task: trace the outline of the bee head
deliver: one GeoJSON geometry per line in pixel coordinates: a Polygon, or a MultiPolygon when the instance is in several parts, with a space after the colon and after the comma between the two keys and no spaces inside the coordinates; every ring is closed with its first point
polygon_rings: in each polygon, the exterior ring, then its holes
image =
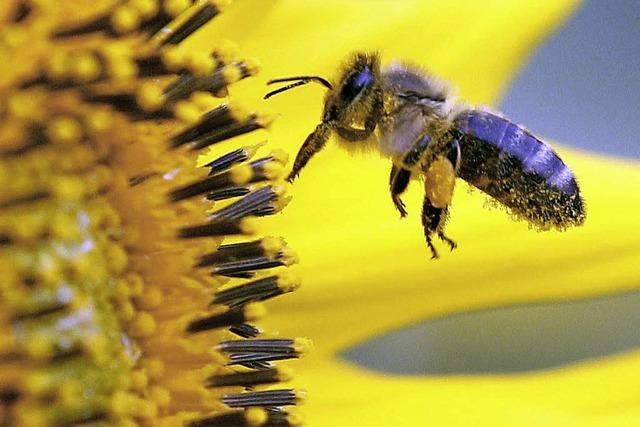
{"type": "Polygon", "coordinates": [[[381,114],[382,102],[382,94],[380,72],[380,62],[378,54],[357,52],[345,63],[335,86],[325,79],[318,76],[306,76],[290,77],[271,80],[267,84],[280,83],[290,83],[285,86],[267,93],[265,99],[292,88],[312,82],[320,83],[328,89],[325,98],[322,121],[306,139],[297,154],[292,170],[287,179],[292,182],[314,154],[318,152],[323,148],[332,132],[337,132],[340,137],[352,142],[366,140],[373,131],[381,114]]]}
{"type": "Polygon", "coordinates": [[[361,122],[369,115],[378,99],[380,79],[380,71],[379,58],[377,54],[357,52],[344,64],[342,72],[335,89],[327,92],[325,99],[325,104],[323,116],[323,122],[350,125],[355,122],[361,122]]]}

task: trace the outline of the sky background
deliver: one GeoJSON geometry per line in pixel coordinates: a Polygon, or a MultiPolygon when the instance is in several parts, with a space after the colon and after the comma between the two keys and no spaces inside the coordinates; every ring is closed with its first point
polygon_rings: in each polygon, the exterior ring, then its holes
{"type": "MultiPolygon", "coordinates": [[[[633,293],[588,300],[498,308],[434,319],[379,337],[345,352],[342,357],[373,369],[400,374],[457,374],[515,372],[547,368],[623,351],[640,345],[640,293],[633,293]]],[[[537,51],[516,79],[499,107],[511,119],[526,126],[539,134],[577,148],[640,160],[640,0],[592,0],[585,3],[567,24],[537,51]]]]}

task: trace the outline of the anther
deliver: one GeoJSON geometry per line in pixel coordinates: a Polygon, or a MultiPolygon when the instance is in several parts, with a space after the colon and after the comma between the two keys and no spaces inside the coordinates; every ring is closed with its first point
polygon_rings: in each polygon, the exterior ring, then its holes
{"type": "Polygon", "coordinates": [[[250,166],[246,165],[240,165],[236,167],[220,174],[211,176],[171,191],[169,195],[170,200],[174,202],[213,191],[222,189],[230,186],[234,186],[248,183],[254,178],[254,173],[250,166]]]}
{"type": "Polygon", "coordinates": [[[311,346],[311,341],[306,338],[298,338],[294,339],[252,339],[223,341],[218,344],[217,350],[229,354],[228,365],[241,365],[253,368],[252,364],[259,363],[264,363],[290,359],[299,358],[306,354],[311,346]]]}
{"type": "Polygon", "coordinates": [[[284,273],[277,276],[264,277],[259,279],[217,292],[212,302],[214,304],[222,304],[234,307],[253,301],[261,301],[296,290],[300,286],[299,281],[295,277],[284,273]]]}
{"type": "Polygon", "coordinates": [[[229,330],[230,332],[239,336],[243,338],[254,338],[260,335],[262,332],[260,329],[252,325],[244,323],[246,324],[230,326],[229,330]]]}
{"type": "Polygon", "coordinates": [[[229,374],[221,375],[217,374],[208,378],[206,383],[207,387],[217,387],[240,386],[248,387],[258,385],[289,381],[292,377],[291,372],[288,368],[281,367],[272,368],[247,372],[236,372],[229,374]]]}
{"type": "Polygon", "coordinates": [[[283,406],[296,405],[302,403],[307,395],[303,390],[287,389],[280,390],[253,391],[235,394],[228,394],[222,397],[221,401],[231,408],[245,407],[262,406],[266,407],[271,406],[283,406]]]}
{"type": "Polygon", "coordinates": [[[249,113],[234,105],[224,104],[215,108],[204,114],[198,122],[194,126],[189,127],[173,137],[171,143],[173,147],[179,146],[195,140],[205,134],[223,126],[227,126],[233,123],[239,123],[247,117],[249,113]]]}
{"type": "Polygon", "coordinates": [[[178,236],[182,238],[196,238],[212,236],[237,235],[242,234],[251,234],[255,233],[256,227],[255,223],[249,218],[245,218],[237,220],[218,220],[198,225],[186,227],[179,229],[178,236]]]}
{"type": "Polygon", "coordinates": [[[248,194],[253,190],[253,186],[234,186],[211,192],[207,194],[207,200],[218,201],[244,196],[248,194]]]}
{"type": "Polygon", "coordinates": [[[269,237],[264,237],[263,239],[247,242],[222,245],[214,252],[210,254],[202,256],[196,265],[197,268],[244,258],[269,255],[267,256],[273,256],[285,246],[283,238],[269,237]]]}
{"type": "Polygon", "coordinates": [[[194,333],[241,324],[248,322],[254,321],[264,316],[266,309],[259,303],[254,303],[238,308],[230,309],[222,313],[195,320],[190,323],[187,328],[187,332],[194,333]]]}
{"type": "Polygon", "coordinates": [[[277,187],[267,186],[250,193],[238,201],[209,215],[211,220],[218,220],[227,221],[239,219],[250,214],[257,209],[265,205],[278,197],[277,187]]]}
{"type": "Polygon", "coordinates": [[[267,142],[262,142],[252,146],[246,146],[233,151],[218,158],[204,165],[211,168],[210,175],[224,171],[235,164],[243,162],[251,158],[261,146],[262,146],[267,142]]]}
{"type": "Polygon", "coordinates": [[[255,130],[266,128],[271,121],[267,118],[252,114],[244,120],[240,122],[236,122],[226,125],[200,136],[192,141],[190,147],[194,150],[201,149],[225,140],[254,131],[255,130]]]}
{"type": "Polygon", "coordinates": [[[165,45],[174,45],[181,42],[218,14],[219,14],[224,2],[212,0],[198,2],[183,12],[157,32],[149,41],[149,49],[157,50],[165,45]]]}

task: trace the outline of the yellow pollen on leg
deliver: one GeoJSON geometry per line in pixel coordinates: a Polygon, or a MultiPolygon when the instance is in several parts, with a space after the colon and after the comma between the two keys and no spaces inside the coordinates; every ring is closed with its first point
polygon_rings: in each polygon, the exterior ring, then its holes
{"type": "Polygon", "coordinates": [[[431,164],[425,173],[425,189],[427,196],[434,207],[442,209],[446,207],[450,202],[452,197],[455,181],[455,170],[451,162],[445,158],[438,158],[431,164]]]}

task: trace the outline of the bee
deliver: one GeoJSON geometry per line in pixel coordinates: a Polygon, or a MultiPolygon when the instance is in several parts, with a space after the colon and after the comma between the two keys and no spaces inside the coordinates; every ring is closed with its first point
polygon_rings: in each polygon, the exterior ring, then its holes
{"type": "Polygon", "coordinates": [[[334,84],[319,76],[299,76],[270,80],[268,84],[289,83],[265,95],[265,99],[282,92],[311,82],[319,83],[327,88],[321,121],[306,139],[299,150],[288,178],[291,183],[315,154],[323,148],[331,135],[335,135],[339,144],[350,151],[359,151],[363,148],[374,148],[391,160],[389,185],[392,201],[402,218],[408,214],[401,198],[411,179],[423,178],[425,191],[422,209],[422,224],[427,245],[433,258],[439,257],[433,242],[435,235],[453,250],[457,244],[444,233],[456,179],[461,178],[504,206],[514,217],[525,220],[539,230],[560,229],[582,224],[585,218],[584,204],[574,175],[552,148],[524,127],[512,122],[499,113],[484,107],[474,108],[456,98],[449,84],[419,67],[395,61],[381,69],[379,54],[357,51],[347,60],[339,77],[334,84]]]}

